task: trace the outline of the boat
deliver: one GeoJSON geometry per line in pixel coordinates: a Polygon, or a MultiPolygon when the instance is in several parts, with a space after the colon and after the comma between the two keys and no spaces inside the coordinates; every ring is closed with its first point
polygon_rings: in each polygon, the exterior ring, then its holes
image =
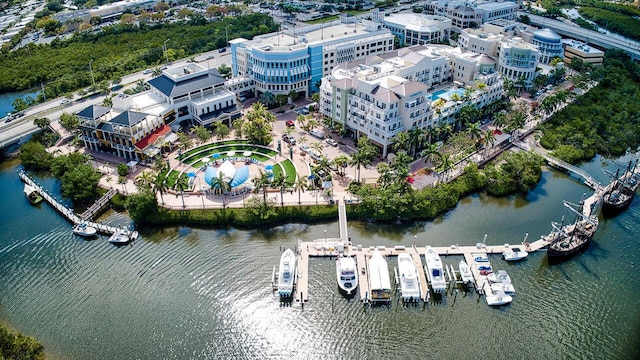
{"type": "Polygon", "coordinates": [[[353,257],[341,256],[336,261],[336,275],[339,289],[348,295],[352,295],[352,292],[356,289],[358,285],[357,268],[356,263],[353,257]]]}
{"type": "Polygon", "coordinates": [[[416,269],[411,255],[406,253],[402,253],[398,255],[398,268],[402,299],[406,302],[412,302],[420,300],[420,287],[416,269]]]}
{"type": "Polygon", "coordinates": [[[27,198],[32,205],[34,205],[38,204],[43,201],[43,198],[36,189],[30,185],[25,183],[24,188],[24,192],[27,198]]]}
{"type": "Polygon", "coordinates": [[[489,262],[489,258],[486,255],[482,254],[477,254],[476,256],[475,254],[474,261],[477,262],[489,262]]]}
{"type": "Polygon", "coordinates": [[[510,277],[509,276],[506,271],[502,270],[498,270],[498,271],[487,275],[487,280],[492,283],[504,283],[502,282],[510,283],[511,281],[510,277]]]}
{"type": "Polygon", "coordinates": [[[523,259],[527,257],[528,256],[528,252],[524,251],[519,248],[515,247],[505,251],[502,254],[505,261],[518,261],[523,259]]]}
{"type": "Polygon", "coordinates": [[[108,241],[111,243],[119,245],[126,244],[130,242],[131,240],[127,233],[123,231],[118,230],[112,234],[108,241]]]}
{"type": "Polygon", "coordinates": [[[513,295],[515,294],[515,290],[514,286],[510,283],[504,282],[500,282],[496,283],[491,283],[490,285],[492,292],[497,293],[502,292],[506,294],[507,295],[513,295]]]}
{"type": "Polygon", "coordinates": [[[80,223],[73,227],[72,232],[77,235],[85,237],[90,237],[94,236],[98,233],[97,232],[96,228],[89,226],[85,223],[80,223]]]}
{"type": "Polygon", "coordinates": [[[294,279],[296,268],[296,257],[294,253],[291,249],[286,249],[281,256],[278,275],[278,292],[281,297],[291,297],[293,294],[294,283],[294,279]]]}
{"type": "Polygon", "coordinates": [[[499,306],[508,304],[512,302],[513,298],[509,295],[506,294],[502,292],[495,292],[491,295],[488,295],[485,297],[488,305],[491,306],[499,306]]]}
{"type": "Polygon", "coordinates": [[[427,274],[432,287],[434,293],[444,293],[446,289],[446,283],[443,271],[443,267],[442,263],[438,254],[434,249],[429,246],[427,246],[425,253],[425,258],[427,269],[427,274]]]}
{"type": "Polygon", "coordinates": [[[459,271],[461,278],[462,283],[468,285],[472,284],[473,282],[473,276],[467,263],[463,260],[462,259],[459,263],[459,271]]]}
{"type": "Polygon", "coordinates": [[[625,172],[622,176],[618,177],[616,173],[611,191],[604,195],[603,200],[603,211],[609,212],[611,213],[621,211],[627,208],[631,203],[634,198],[639,185],[638,174],[635,173],[637,163],[636,159],[636,164],[632,167],[630,161],[625,172]]]}
{"type": "Polygon", "coordinates": [[[368,261],[369,275],[369,286],[371,293],[370,301],[374,303],[383,302],[388,304],[391,300],[391,283],[389,275],[387,263],[378,250],[376,249],[368,261]]]}
{"type": "MultiPolygon", "coordinates": [[[[547,253],[548,257],[556,259],[565,258],[573,255],[586,248],[589,244],[598,227],[597,211],[594,211],[593,206],[590,210],[589,214],[595,214],[592,216],[585,216],[581,211],[585,200],[581,200],[581,206],[564,201],[565,207],[574,213],[576,218],[572,224],[564,225],[564,217],[561,224],[552,223],[554,231],[545,238],[550,242],[547,253]],[[580,211],[573,208],[578,206],[580,211]]],[[[596,207],[600,205],[599,202],[594,204],[596,207]]]]}

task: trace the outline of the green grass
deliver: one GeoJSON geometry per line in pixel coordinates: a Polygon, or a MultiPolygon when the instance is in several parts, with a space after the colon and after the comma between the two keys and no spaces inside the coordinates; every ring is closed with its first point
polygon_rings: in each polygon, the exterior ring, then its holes
{"type": "MultiPolygon", "coordinates": [[[[296,179],[296,172],[295,167],[291,161],[291,160],[287,159],[279,163],[284,169],[284,170],[287,175],[287,181],[292,184],[295,183],[296,179]]],[[[275,168],[280,168],[279,166],[275,168]]]]}
{"type": "Polygon", "coordinates": [[[316,24],[323,23],[339,19],[339,16],[337,15],[333,15],[325,17],[307,21],[305,21],[305,23],[310,24],[316,24]]]}

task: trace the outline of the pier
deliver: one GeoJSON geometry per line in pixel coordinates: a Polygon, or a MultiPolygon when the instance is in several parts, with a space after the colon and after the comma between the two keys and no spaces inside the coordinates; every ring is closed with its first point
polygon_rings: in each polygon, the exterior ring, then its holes
{"type": "Polygon", "coordinates": [[[78,215],[71,209],[70,209],[59,202],[45,190],[34,181],[21,169],[18,174],[21,180],[33,187],[42,197],[49,204],[75,226],[76,224],[84,223],[94,228],[99,232],[105,234],[112,234],[119,232],[126,234],[131,240],[135,240],[134,237],[137,232],[89,221],[78,215]]]}
{"type": "Polygon", "coordinates": [[[115,189],[112,188],[108,191],[99,199],[93,204],[84,212],[79,216],[84,220],[89,220],[94,218],[109,202],[117,192],[115,189]]]}

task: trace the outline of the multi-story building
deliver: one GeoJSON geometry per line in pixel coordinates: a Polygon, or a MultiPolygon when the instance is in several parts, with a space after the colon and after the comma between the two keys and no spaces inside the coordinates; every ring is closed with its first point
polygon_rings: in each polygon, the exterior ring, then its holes
{"type": "Polygon", "coordinates": [[[456,0],[452,1],[446,0],[433,0],[425,3],[425,10],[430,14],[444,16],[452,20],[453,31],[458,32],[467,28],[475,28],[486,22],[498,19],[514,20],[516,17],[516,13],[519,6],[516,2],[510,1],[462,1],[456,0]]]}
{"type": "Polygon", "coordinates": [[[253,78],[256,95],[268,92],[275,94],[288,94],[293,90],[305,96],[318,89],[318,84],[322,77],[330,73],[337,64],[363,59],[371,55],[379,54],[393,49],[393,35],[379,23],[342,14],[339,24],[331,25],[320,24],[258,36],[251,40],[239,38],[230,41],[231,47],[233,76],[249,76],[253,78]]]}
{"type": "Polygon", "coordinates": [[[377,9],[372,11],[372,17],[375,21],[379,21],[399,39],[399,43],[404,46],[421,45],[432,43],[443,43],[448,41],[451,33],[451,20],[442,16],[409,13],[407,14],[393,14],[385,17],[383,11],[377,9]]]}
{"type": "Polygon", "coordinates": [[[549,64],[553,58],[557,58],[564,59],[564,51],[561,36],[546,27],[545,29],[538,29],[530,31],[522,31],[519,35],[524,40],[538,47],[538,62],[542,64],[549,64]]]}
{"type": "Polygon", "coordinates": [[[498,59],[498,71],[516,84],[523,84],[524,88],[528,89],[532,86],[535,75],[539,54],[537,46],[531,44],[524,41],[518,37],[506,39],[501,42],[498,59]]]}
{"type": "Polygon", "coordinates": [[[170,131],[169,127],[165,126],[161,118],[140,112],[126,111],[118,113],[110,108],[98,105],[92,105],[77,113],[80,125],[81,137],[85,147],[95,151],[111,153],[129,160],[140,160],[159,153],[159,149],[149,147],[149,139],[161,133],[165,135],[170,131]]]}
{"type": "Polygon", "coordinates": [[[598,65],[602,65],[604,58],[604,52],[601,50],[592,47],[584,43],[578,41],[572,40],[563,40],[564,52],[564,62],[569,65],[573,59],[578,59],[582,60],[585,64],[598,65]]]}
{"type": "Polygon", "coordinates": [[[342,126],[347,133],[353,133],[355,137],[366,136],[380,148],[385,157],[396,133],[415,129],[426,129],[443,122],[452,123],[456,121],[455,116],[462,106],[469,104],[481,107],[499,99],[503,94],[503,83],[499,74],[495,71],[496,63],[487,56],[466,52],[458,49],[440,45],[406,47],[405,48],[357,62],[341,65],[332,71],[331,75],[324,78],[321,85],[319,109],[321,113],[342,126]],[[465,74],[459,76],[460,82],[451,83],[455,67],[465,74]]]}
{"type": "Polygon", "coordinates": [[[492,21],[501,19],[508,20],[515,20],[517,17],[517,10],[519,6],[518,4],[512,1],[502,1],[498,2],[491,2],[477,3],[476,8],[482,17],[481,22],[484,23],[492,21]]]}
{"type": "Polygon", "coordinates": [[[464,50],[488,55],[493,57],[497,56],[501,41],[506,37],[501,34],[497,34],[489,33],[485,31],[476,29],[463,29],[460,34],[458,41],[459,46],[464,50]]]}

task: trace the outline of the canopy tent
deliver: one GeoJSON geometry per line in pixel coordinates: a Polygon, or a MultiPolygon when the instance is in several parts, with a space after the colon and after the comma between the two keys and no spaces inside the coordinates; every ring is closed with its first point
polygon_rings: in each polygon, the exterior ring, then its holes
{"type": "Polygon", "coordinates": [[[227,156],[230,157],[236,156],[235,155],[235,151],[229,151],[228,153],[227,151],[227,156]]]}
{"type": "Polygon", "coordinates": [[[230,182],[233,178],[235,175],[236,170],[234,165],[229,161],[228,160],[223,162],[218,171],[218,173],[222,173],[222,177],[225,181],[230,182]]]}
{"type": "Polygon", "coordinates": [[[252,152],[250,151],[245,151],[244,153],[243,151],[243,156],[247,157],[251,156],[252,152]]]}
{"type": "Polygon", "coordinates": [[[200,159],[200,163],[201,162],[204,164],[206,164],[210,162],[212,160],[208,157],[204,157],[200,159]]]}
{"type": "Polygon", "coordinates": [[[218,153],[214,154],[212,156],[213,159],[217,159],[220,158],[220,154],[218,153]]]}
{"type": "Polygon", "coordinates": [[[237,169],[229,161],[225,161],[218,169],[210,167],[206,168],[204,175],[204,179],[206,184],[211,185],[214,178],[218,177],[220,173],[225,181],[229,182],[231,188],[233,193],[233,189],[243,184],[248,180],[249,176],[249,166],[243,166],[237,169]]]}
{"type": "Polygon", "coordinates": [[[248,166],[244,166],[236,170],[235,175],[230,184],[232,188],[236,187],[241,185],[247,181],[249,177],[249,168],[248,166]]]}

